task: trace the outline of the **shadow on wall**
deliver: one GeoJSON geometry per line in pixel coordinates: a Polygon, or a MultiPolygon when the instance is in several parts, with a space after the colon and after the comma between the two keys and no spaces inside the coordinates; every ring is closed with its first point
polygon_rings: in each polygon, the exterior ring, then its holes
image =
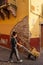
{"type": "Polygon", "coordinates": [[[9,2],[6,1],[8,0],[4,1],[6,0],[0,0],[0,16],[2,20],[5,20],[6,16],[9,20],[10,18],[10,14],[12,14],[15,18],[17,14],[17,5],[15,4],[16,2],[12,0],[9,2]],[[11,3],[10,4],[10,2],[11,2],[11,3]]]}
{"type": "Polygon", "coordinates": [[[14,30],[17,32],[18,36],[18,38],[17,38],[20,44],[21,43],[22,44],[29,49],[29,27],[28,20],[28,16],[24,17],[22,21],[21,21],[15,26],[14,27],[11,32],[11,35],[14,30]]]}

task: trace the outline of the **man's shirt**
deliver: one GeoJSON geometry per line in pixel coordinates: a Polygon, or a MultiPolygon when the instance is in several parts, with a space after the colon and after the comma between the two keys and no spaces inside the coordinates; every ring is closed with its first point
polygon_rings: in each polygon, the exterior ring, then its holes
{"type": "Polygon", "coordinates": [[[11,45],[13,49],[17,44],[17,39],[12,37],[11,40],[11,45]]]}

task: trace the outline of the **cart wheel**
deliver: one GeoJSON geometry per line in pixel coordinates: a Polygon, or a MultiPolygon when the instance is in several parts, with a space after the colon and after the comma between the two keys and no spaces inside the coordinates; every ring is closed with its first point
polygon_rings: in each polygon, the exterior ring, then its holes
{"type": "Polygon", "coordinates": [[[36,56],[31,55],[30,58],[32,60],[36,60],[36,56]]]}
{"type": "Polygon", "coordinates": [[[36,56],[32,55],[33,54],[28,54],[28,59],[35,60],[36,60],[36,56]]]}

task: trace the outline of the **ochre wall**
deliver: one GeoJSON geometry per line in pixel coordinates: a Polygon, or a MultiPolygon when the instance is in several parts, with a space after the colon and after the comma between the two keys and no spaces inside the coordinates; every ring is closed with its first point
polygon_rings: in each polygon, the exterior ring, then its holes
{"type": "MultiPolygon", "coordinates": [[[[2,46],[2,47],[10,48],[10,34],[12,30],[15,26],[17,24],[20,22],[27,16],[28,17],[28,0],[16,0],[16,5],[17,5],[17,16],[15,17],[13,15],[10,16],[10,19],[5,18],[5,20],[0,19],[0,46],[2,46]]],[[[27,21],[28,22],[28,21],[27,21]]],[[[27,23],[28,24],[28,23],[27,23]]]]}
{"type": "Polygon", "coordinates": [[[26,16],[28,15],[28,0],[18,0],[16,1],[17,7],[17,17],[16,18],[11,15],[9,20],[8,18],[7,20],[7,18],[3,21],[4,20],[0,19],[0,34],[5,34],[9,35],[11,30],[12,30],[13,26],[14,26],[26,16]]]}

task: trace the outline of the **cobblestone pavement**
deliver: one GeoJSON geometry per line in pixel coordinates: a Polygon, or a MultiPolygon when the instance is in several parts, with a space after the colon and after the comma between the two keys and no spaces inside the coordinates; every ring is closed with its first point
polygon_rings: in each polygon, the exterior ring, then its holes
{"type": "MultiPolygon", "coordinates": [[[[36,60],[35,61],[29,60],[24,55],[20,54],[20,57],[23,59],[23,62],[22,63],[16,63],[16,58],[15,57],[13,57],[13,59],[15,63],[10,63],[10,62],[8,63],[8,62],[4,62],[4,61],[7,61],[9,57],[9,54],[10,54],[10,50],[6,50],[6,49],[0,48],[0,65],[43,65],[43,52],[41,52],[41,56],[36,60]],[[1,60],[3,60],[3,62],[1,60]]],[[[14,55],[13,55],[14,56],[14,55]]]]}

